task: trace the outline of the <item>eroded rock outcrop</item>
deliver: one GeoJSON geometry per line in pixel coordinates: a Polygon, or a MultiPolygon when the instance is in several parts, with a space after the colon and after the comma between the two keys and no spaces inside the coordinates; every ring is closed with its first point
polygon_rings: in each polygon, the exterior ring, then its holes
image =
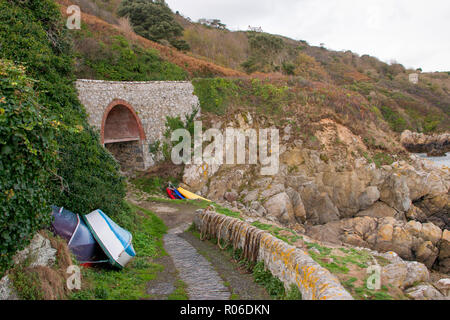
{"type": "Polygon", "coordinates": [[[373,249],[381,252],[394,251],[402,258],[408,260],[415,260],[423,263],[430,268],[436,263],[445,265],[448,258],[446,252],[448,244],[445,239],[449,231],[445,230],[445,236],[440,228],[431,223],[422,223],[415,221],[403,222],[391,217],[380,218],[367,216],[351,218],[328,223],[324,225],[318,225],[307,228],[307,235],[315,239],[322,241],[339,244],[345,243],[361,247],[373,249]],[[442,260],[438,258],[443,249],[442,260]]]}
{"type": "Polygon", "coordinates": [[[450,231],[446,230],[444,230],[440,245],[440,249],[438,263],[438,268],[441,272],[449,274],[450,272],[450,231]]]}
{"type": "MultiPolygon", "coordinates": [[[[225,165],[204,170],[190,166],[185,172],[184,183],[191,189],[213,200],[240,210],[245,215],[259,219],[263,218],[293,228],[297,225],[307,228],[310,234],[320,239],[333,242],[347,243],[383,251],[395,251],[406,260],[417,260],[448,273],[449,256],[443,230],[449,230],[450,196],[450,169],[437,167],[430,162],[411,155],[409,159],[395,161],[389,165],[376,165],[366,156],[358,156],[357,152],[368,152],[361,138],[328,120],[323,122],[323,132],[316,135],[322,144],[321,151],[308,149],[300,139],[283,138],[280,147],[280,171],[274,176],[260,176],[260,165],[225,165]],[[334,145],[339,141],[339,146],[334,145]]],[[[392,160],[399,159],[393,154],[392,160]]]]}
{"type": "Polygon", "coordinates": [[[418,133],[405,130],[401,135],[401,143],[408,151],[416,153],[427,153],[431,156],[443,156],[445,153],[450,151],[450,133],[446,133],[439,135],[426,135],[422,133],[418,133]]]}

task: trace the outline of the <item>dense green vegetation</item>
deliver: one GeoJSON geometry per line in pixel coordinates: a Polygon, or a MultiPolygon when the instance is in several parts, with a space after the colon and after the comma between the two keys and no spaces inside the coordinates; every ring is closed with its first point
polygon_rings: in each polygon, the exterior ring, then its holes
{"type": "Polygon", "coordinates": [[[297,285],[292,284],[288,290],[286,290],[282,281],[272,275],[272,274],[265,266],[263,262],[257,262],[253,267],[252,272],[255,282],[261,285],[266,289],[269,294],[273,299],[292,300],[302,300],[302,295],[297,285]]]}
{"type": "Polygon", "coordinates": [[[0,191],[0,274],[9,264],[11,256],[17,249],[25,246],[30,237],[41,227],[49,222],[49,200],[50,196],[47,186],[50,181],[51,173],[55,168],[55,163],[58,158],[56,151],[56,142],[54,138],[56,130],[56,122],[52,121],[43,114],[42,108],[37,101],[38,97],[33,88],[34,81],[26,76],[24,68],[15,65],[10,61],[0,59],[0,191]]]}
{"type": "Polygon", "coordinates": [[[220,115],[225,114],[229,103],[232,98],[237,96],[237,87],[233,80],[224,79],[220,78],[214,78],[210,79],[194,79],[193,83],[194,85],[194,94],[198,96],[201,107],[203,111],[214,113],[220,115]]]}
{"type": "Polygon", "coordinates": [[[288,103],[292,97],[288,86],[277,85],[256,79],[248,80],[239,79],[235,80],[219,78],[207,78],[203,79],[193,79],[194,93],[198,96],[201,108],[204,112],[208,112],[220,115],[226,114],[230,107],[235,105],[247,106],[254,109],[262,114],[276,114],[281,112],[281,107],[288,103]]]}
{"type": "MultiPolygon", "coordinates": [[[[98,299],[103,300],[135,300],[150,297],[146,292],[147,283],[156,277],[157,273],[162,270],[163,266],[151,262],[155,259],[166,254],[163,248],[162,236],[166,233],[167,229],[162,220],[153,213],[149,211],[131,204],[131,208],[130,214],[119,215],[115,221],[133,234],[133,245],[137,254],[135,258],[125,269],[121,270],[97,268],[87,268],[82,270],[84,282],[82,290],[72,294],[71,299],[84,300],[98,299]]],[[[181,283],[177,288],[176,297],[183,293],[181,283]]]]}
{"type": "Polygon", "coordinates": [[[248,60],[242,63],[242,66],[247,73],[252,73],[256,71],[269,72],[280,71],[280,64],[277,63],[276,58],[285,47],[286,46],[283,40],[279,37],[267,33],[247,32],[250,52],[248,60]]]}
{"type": "MultiPolygon", "coordinates": [[[[194,135],[194,121],[199,109],[195,109],[191,114],[185,114],[185,120],[183,121],[180,116],[174,117],[166,116],[166,122],[165,126],[166,130],[164,134],[165,141],[156,141],[156,147],[151,152],[156,154],[160,151],[162,153],[162,157],[163,161],[170,161],[173,147],[182,141],[182,137],[180,137],[178,141],[171,141],[172,134],[175,130],[182,129],[187,130],[192,138],[194,135]]],[[[194,149],[194,138],[191,141],[191,155],[193,155],[194,149]]],[[[181,158],[183,156],[180,152],[181,158]]]]}
{"type": "Polygon", "coordinates": [[[165,179],[158,176],[154,176],[156,177],[149,177],[151,178],[144,177],[140,177],[136,178],[131,181],[137,188],[149,194],[160,194],[165,192],[165,188],[167,187],[168,183],[177,183],[178,179],[172,178],[165,179]]]}
{"type": "MultiPolygon", "coordinates": [[[[264,262],[260,261],[255,263],[247,260],[242,256],[242,249],[238,249],[234,250],[230,245],[226,251],[240,265],[248,269],[252,274],[255,282],[260,285],[264,287],[272,299],[279,300],[302,300],[302,295],[299,289],[296,285],[292,285],[287,291],[282,281],[273,275],[270,270],[267,269],[264,262]]],[[[217,243],[217,239],[212,239],[212,241],[217,243]]]]}
{"type": "Polygon", "coordinates": [[[281,299],[285,295],[285,291],[283,283],[277,278],[272,275],[270,271],[266,269],[263,262],[257,262],[253,268],[253,275],[256,283],[263,285],[271,296],[276,299],[281,299]]]}
{"type": "Polygon", "coordinates": [[[160,81],[169,80],[173,81],[184,80],[188,78],[186,71],[172,63],[163,60],[155,49],[144,49],[136,44],[132,44],[124,37],[119,35],[110,37],[109,39],[99,40],[94,39],[91,34],[85,27],[80,30],[75,32],[75,41],[78,52],[77,51],[76,58],[81,65],[77,71],[78,78],[87,78],[120,81],[152,81],[156,80],[160,81]]]}
{"type": "Polygon", "coordinates": [[[97,133],[91,128],[86,128],[79,133],[67,134],[61,137],[62,142],[60,146],[61,161],[58,168],[58,174],[61,178],[56,177],[52,185],[53,191],[52,202],[81,214],[85,214],[99,208],[112,217],[120,214],[127,209],[123,202],[125,195],[125,184],[124,179],[119,172],[119,166],[111,154],[104,149],[99,143],[99,138],[97,133]]]}
{"type": "Polygon", "coordinates": [[[10,274],[10,277],[16,291],[20,298],[24,300],[44,300],[44,295],[41,289],[39,277],[37,273],[31,272],[26,268],[28,263],[26,262],[20,266],[20,264],[15,267],[10,274]]]}
{"type": "Polygon", "coordinates": [[[189,45],[184,40],[180,39],[183,33],[183,29],[180,24],[175,21],[173,13],[164,0],[124,0],[120,5],[118,12],[119,16],[128,17],[133,26],[135,32],[144,37],[153,41],[159,42],[166,41],[179,50],[189,50],[189,45]]]}
{"type": "MultiPolygon", "coordinates": [[[[24,191],[22,201],[3,206],[5,216],[14,216],[18,223],[1,223],[0,234],[9,245],[2,249],[2,270],[13,252],[24,247],[30,239],[33,230],[43,223],[41,216],[45,211],[49,211],[49,205],[53,203],[67,208],[78,213],[86,213],[99,207],[113,217],[126,209],[123,203],[125,192],[123,178],[119,175],[117,163],[112,157],[99,143],[98,134],[88,125],[84,109],[78,100],[73,82],[74,78],[71,45],[67,31],[64,27],[58,6],[51,0],[30,1],[26,0],[18,2],[14,1],[0,0],[0,17],[2,21],[0,28],[0,58],[12,60],[24,65],[26,69],[26,75],[36,80],[34,86],[42,117],[50,118],[58,129],[55,133],[59,158],[58,162],[53,153],[48,136],[44,119],[37,121],[37,115],[29,116],[23,121],[30,126],[23,131],[22,137],[42,136],[43,141],[31,140],[39,149],[33,150],[37,160],[22,164],[24,182],[11,184],[7,196],[13,201],[12,195],[24,191]],[[46,178],[46,192],[36,192],[46,178]],[[12,224],[24,229],[12,232],[12,224]],[[32,182],[36,183],[37,190],[26,186],[32,182]],[[46,162],[39,164],[38,158],[43,156],[46,162]],[[54,166],[46,166],[48,161],[52,161],[54,166]],[[27,216],[33,221],[27,220],[27,216]]],[[[27,159],[29,150],[20,145],[18,140],[14,143],[7,143],[11,149],[15,144],[23,150],[16,149],[13,157],[27,159]]],[[[14,121],[15,113],[7,113],[8,121],[14,121]]],[[[30,105],[30,95],[24,95],[30,105]]],[[[7,92],[2,89],[1,97],[7,92]]],[[[8,147],[3,154],[8,154],[8,147]]]]}
{"type": "Polygon", "coordinates": [[[388,106],[382,106],[380,110],[384,118],[389,124],[390,125],[392,130],[397,132],[401,132],[405,130],[407,127],[405,119],[399,115],[399,113],[393,110],[388,106]]]}

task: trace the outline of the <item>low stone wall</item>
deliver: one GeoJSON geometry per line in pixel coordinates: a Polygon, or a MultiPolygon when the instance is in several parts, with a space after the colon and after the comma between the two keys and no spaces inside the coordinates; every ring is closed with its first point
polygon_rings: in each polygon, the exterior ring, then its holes
{"type": "Polygon", "coordinates": [[[201,233],[202,237],[217,238],[233,245],[234,249],[239,248],[243,250],[243,256],[251,261],[263,261],[266,267],[273,275],[281,280],[288,290],[292,284],[297,285],[301,293],[304,300],[353,300],[353,297],[343,288],[338,279],[312,259],[306,252],[288,244],[272,235],[266,231],[254,227],[249,224],[238,219],[233,218],[208,210],[197,212],[194,222],[195,225],[201,233]]]}

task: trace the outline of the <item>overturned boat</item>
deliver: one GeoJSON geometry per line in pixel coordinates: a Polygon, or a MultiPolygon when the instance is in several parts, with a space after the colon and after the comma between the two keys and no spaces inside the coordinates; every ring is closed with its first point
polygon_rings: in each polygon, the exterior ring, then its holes
{"type": "Polygon", "coordinates": [[[83,218],[87,226],[98,243],[108,257],[111,264],[119,268],[124,268],[136,255],[135,251],[132,244],[132,237],[131,233],[117,225],[104,213],[98,209],[82,217],[83,218]]]}
{"type": "Polygon", "coordinates": [[[83,265],[103,263],[107,263],[110,261],[102,249],[93,236],[80,215],[74,213],[62,207],[52,206],[52,214],[53,218],[52,225],[53,232],[67,241],[69,248],[79,262],[83,265]]]}

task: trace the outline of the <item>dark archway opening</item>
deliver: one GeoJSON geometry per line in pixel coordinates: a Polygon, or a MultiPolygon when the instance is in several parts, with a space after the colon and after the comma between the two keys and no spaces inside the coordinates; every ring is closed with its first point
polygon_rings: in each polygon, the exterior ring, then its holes
{"type": "Polygon", "coordinates": [[[145,136],[139,119],[134,111],[129,104],[112,102],[105,112],[102,128],[102,141],[107,149],[112,153],[115,158],[120,164],[123,171],[127,171],[135,169],[142,169],[145,167],[143,153],[143,143],[145,136]]]}
{"type": "Polygon", "coordinates": [[[140,139],[138,122],[132,112],[126,107],[122,105],[117,105],[112,108],[109,112],[106,119],[104,127],[104,143],[106,144],[122,142],[139,141],[140,139]]]}

